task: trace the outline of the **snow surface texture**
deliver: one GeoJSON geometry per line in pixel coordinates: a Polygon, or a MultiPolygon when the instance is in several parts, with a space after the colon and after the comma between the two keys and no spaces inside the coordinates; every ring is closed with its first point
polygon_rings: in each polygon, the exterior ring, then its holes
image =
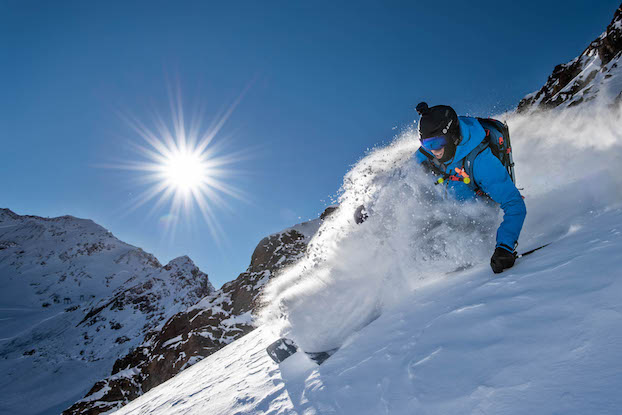
{"type": "Polygon", "coordinates": [[[617,173],[622,159],[622,134],[615,130],[621,121],[621,111],[587,107],[534,115],[506,114],[512,134],[519,186],[524,187],[528,212],[521,238],[521,252],[552,241],[551,245],[517,262],[514,268],[495,277],[487,263],[495,241],[473,228],[482,225],[480,216],[490,217],[495,228],[500,218],[479,204],[462,210],[451,204],[438,205],[425,202],[438,189],[426,192],[409,160],[418,143],[409,131],[387,148],[377,149],[359,162],[346,177],[339,210],[323,224],[302,261],[273,281],[264,300],[270,302],[263,316],[264,325],[121,409],[117,414],[296,414],[442,414],[558,414],[621,414],[622,358],[622,185],[617,173]],[[265,352],[265,347],[283,333],[310,348],[338,344],[341,349],[319,368],[299,352],[278,367],[265,352]],[[351,215],[361,202],[373,207],[369,221],[355,226],[351,215]],[[423,230],[433,225],[436,218],[444,218],[430,239],[423,230]],[[447,274],[452,268],[470,263],[476,264],[466,271],[447,274]]]}

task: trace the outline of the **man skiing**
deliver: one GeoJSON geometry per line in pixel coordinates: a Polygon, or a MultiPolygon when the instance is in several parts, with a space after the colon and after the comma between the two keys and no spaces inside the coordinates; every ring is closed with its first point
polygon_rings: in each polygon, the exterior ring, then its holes
{"type": "Polygon", "coordinates": [[[490,132],[482,126],[482,120],[470,117],[457,116],[456,112],[449,106],[441,105],[430,107],[423,101],[415,107],[421,117],[418,128],[421,145],[413,157],[434,175],[439,176],[437,183],[446,186],[447,194],[459,201],[467,201],[482,197],[491,199],[498,204],[504,213],[504,218],[497,231],[496,238],[496,247],[491,259],[492,272],[499,273],[513,266],[516,258],[515,250],[526,214],[525,204],[508,171],[498,157],[494,155],[486,141],[490,132]]]}
{"type": "MultiPolygon", "coordinates": [[[[431,108],[425,103],[420,103],[416,108],[421,117],[419,124],[419,135],[421,146],[414,155],[415,160],[435,176],[437,184],[444,186],[448,196],[458,201],[467,202],[481,198],[498,203],[504,212],[504,218],[497,231],[496,238],[496,246],[490,262],[493,271],[498,274],[513,266],[517,256],[515,250],[526,214],[526,209],[523,199],[513,181],[513,172],[509,142],[509,132],[504,124],[496,120],[459,117],[451,107],[439,105],[431,108]]],[[[275,362],[280,363],[301,349],[296,344],[293,340],[284,337],[271,344],[266,350],[275,362]]],[[[339,349],[333,349],[317,353],[303,352],[312,360],[320,365],[339,349]]],[[[355,223],[362,223],[369,217],[365,205],[360,205],[354,215],[355,223]]],[[[527,255],[543,247],[541,247],[522,254],[527,255]]]]}

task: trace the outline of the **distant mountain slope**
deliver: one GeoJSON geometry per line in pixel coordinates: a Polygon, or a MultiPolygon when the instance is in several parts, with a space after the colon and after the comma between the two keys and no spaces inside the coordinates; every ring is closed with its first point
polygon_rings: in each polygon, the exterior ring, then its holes
{"type": "Polygon", "coordinates": [[[77,399],[91,383],[105,375],[119,355],[123,355],[138,344],[149,331],[156,330],[174,314],[186,309],[214,291],[206,275],[197,268],[188,257],[179,257],[163,267],[153,255],[120,241],[104,228],[91,221],[72,217],[46,218],[18,215],[7,209],[0,209],[0,325],[2,332],[0,343],[0,368],[6,375],[0,381],[0,389],[10,397],[3,405],[10,413],[20,413],[25,406],[34,414],[57,406],[56,414],[77,399]],[[33,387],[42,382],[48,386],[41,389],[33,387]]]}
{"type": "Polygon", "coordinates": [[[537,109],[548,109],[558,107],[570,107],[594,100],[598,98],[609,103],[619,102],[622,98],[622,70],[620,59],[622,52],[622,5],[616,11],[612,20],[604,32],[587,47],[578,57],[567,63],[556,66],[543,87],[538,91],[530,94],[521,100],[518,106],[518,112],[530,111],[537,109]]]}
{"type": "Polygon", "coordinates": [[[110,376],[96,383],[85,397],[62,414],[85,414],[92,415],[116,409],[169,379],[185,369],[253,330],[253,311],[257,306],[262,289],[271,277],[298,259],[304,252],[310,239],[317,231],[321,222],[335,208],[329,208],[319,219],[303,223],[264,238],[256,247],[247,270],[196,305],[175,315],[157,332],[150,333],[142,344],[116,362],[110,376]]]}

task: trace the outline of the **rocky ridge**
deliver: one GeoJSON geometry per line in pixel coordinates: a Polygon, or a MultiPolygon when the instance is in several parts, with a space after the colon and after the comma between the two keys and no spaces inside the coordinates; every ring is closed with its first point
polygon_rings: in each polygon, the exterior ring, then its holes
{"type": "Polygon", "coordinates": [[[608,104],[621,102],[622,98],[622,80],[620,62],[620,58],[622,54],[622,4],[615,12],[613,19],[604,32],[587,47],[578,57],[567,63],[556,66],[543,87],[539,90],[526,96],[519,102],[517,111],[521,112],[554,108],[559,107],[571,107],[594,100],[598,97],[608,104]]]}

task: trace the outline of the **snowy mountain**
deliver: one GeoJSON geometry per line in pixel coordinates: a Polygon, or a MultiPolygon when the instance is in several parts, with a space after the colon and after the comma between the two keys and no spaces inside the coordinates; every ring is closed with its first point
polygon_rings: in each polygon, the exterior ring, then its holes
{"type": "Polygon", "coordinates": [[[620,359],[622,347],[621,264],[622,232],[622,181],[617,170],[622,159],[622,76],[618,64],[622,49],[622,7],[604,33],[573,61],[557,67],[542,89],[522,99],[516,113],[502,114],[512,132],[517,175],[528,209],[519,252],[552,243],[495,277],[487,264],[494,246],[494,232],[501,218],[498,209],[435,202],[425,175],[410,160],[418,145],[415,131],[406,131],[389,146],[371,151],[346,174],[338,209],[329,208],[319,220],[303,223],[263,239],[253,253],[248,269],[216,292],[188,257],[180,257],[163,266],[146,252],[122,242],[91,221],[68,217],[49,219],[18,215],[6,209],[0,210],[1,328],[0,367],[3,371],[1,413],[76,414],[155,414],[372,414],[383,413],[618,414],[622,412],[620,359]],[[300,352],[278,366],[265,353],[266,346],[283,334],[316,351],[338,346],[339,350],[320,367],[300,352]],[[369,207],[370,217],[363,225],[355,225],[351,215],[361,203],[369,207]]]}
{"type": "Polygon", "coordinates": [[[301,224],[264,238],[255,249],[248,269],[231,282],[204,298],[197,304],[173,316],[159,331],[150,333],[140,345],[115,362],[111,375],[95,384],[84,398],[65,411],[64,414],[94,414],[106,412],[120,407],[220,349],[254,329],[252,313],[258,305],[262,289],[271,277],[297,260],[304,252],[311,237],[315,234],[323,219],[334,209],[330,208],[319,219],[301,224]]]}
{"type": "Polygon", "coordinates": [[[518,112],[559,107],[570,107],[594,100],[598,97],[607,103],[619,102],[622,98],[622,83],[620,59],[622,55],[622,5],[615,12],[613,19],[604,32],[587,47],[578,57],[567,63],[556,66],[545,84],[540,90],[528,95],[519,102],[518,112]]]}
{"type": "Polygon", "coordinates": [[[174,314],[186,309],[214,291],[206,275],[199,270],[188,257],[180,257],[163,266],[150,254],[118,240],[107,230],[91,221],[68,216],[53,218],[18,215],[7,209],[0,209],[0,275],[2,283],[0,294],[2,334],[0,341],[0,366],[6,375],[0,381],[0,387],[6,397],[0,409],[9,413],[58,413],[80,397],[90,384],[106,375],[116,358],[139,344],[147,333],[158,329],[174,314]]]}
{"type": "MultiPolygon", "coordinates": [[[[290,264],[273,274],[255,296],[254,322],[259,328],[229,344],[121,408],[116,414],[425,414],[621,414],[622,358],[622,280],[622,179],[618,173],[622,152],[622,102],[615,99],[622,89],[622,76],[618,73],[620,8],[606,32],[574,61],[558,67],[542,90],[523,99],[517,112],[497,116],[508,122],[512,135],[518,183],[529,211],[520,239],[520,253],[550,243],[500,275],[493,275],[488,264],[494,245],[494,233],[501,219],[497,208],[439,202],[433,197],[438,190],[410,159],[418,146],[416,131],[406,131],[387,147],[376,149],[358,162],[345,177],[338,209],[323,222],[290,264]],[[311,348],[340,347],[322,366],[317,366],[300,351],[278,366],[266,355],[265,347],[284,334],[311,348]],[[355,225],[351,216],[360,203],[370,207],[370,217],[363,225],[355,225]],[[543,112],[535,108],[553,108],[543,112]]],[[[180,326],[189,326],[195,316],[214,315],[213,307],[235,302],[217,299],[217,295],[194,307],[180,326]]],[[[186,336],[177,329],[161,339],[159,350],[195,339],[195,333],[185,328],[186,336]]],[[[162,354],[150,345],[145,352],[150,361],[162,354]]]]}

